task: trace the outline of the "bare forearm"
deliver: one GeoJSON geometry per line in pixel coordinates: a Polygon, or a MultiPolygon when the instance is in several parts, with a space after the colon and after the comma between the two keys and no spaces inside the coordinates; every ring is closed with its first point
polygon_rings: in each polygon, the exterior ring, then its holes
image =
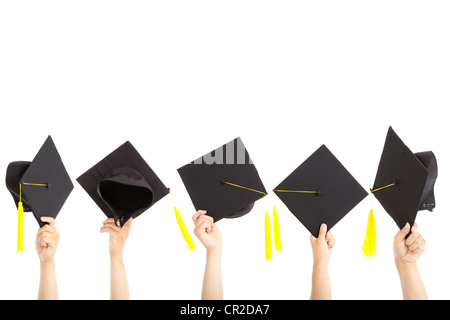
{"type": "Polygon", "coordinates": [[[218,250],[207,253],[207,257],[205,270],[203,282],[202,295],[202,300],[223,300],[222,272],[221,271],[221,251],[219,248],[218,250]]]}
{"type": "Polygon", "coordinates": [[[314,264],[313,266],[312,279],[311,300],[330,300],[332,299],[330,279],[329,277],[328,266],[323,264],[314,264]]]}
{"type": "Polygon", "coordinates": [[[40,267],[40,280],[38,296],[38,300],[58,300],[59,298],[58,288],[57,283],[56,276],[55,261],[49,262],[41,262],[40,267]]]}
{"type": "Polygon", "coordinates": [[[130,296],[127,277],[123,259],[122,257],[111,257],[110,262],[111,267],[110,270],[110,283],[111,281],[110,296],[111,300],[129,300],[130,296]]]}
{"type": "Polygon", "coordinates": [[[428,298],[425,288],[423,283],[416,263],[412,263],[404,262],[398,259],[395,260],[395,261],[401,284],[403,297],[404,300],[427,300],[428,298]]]}

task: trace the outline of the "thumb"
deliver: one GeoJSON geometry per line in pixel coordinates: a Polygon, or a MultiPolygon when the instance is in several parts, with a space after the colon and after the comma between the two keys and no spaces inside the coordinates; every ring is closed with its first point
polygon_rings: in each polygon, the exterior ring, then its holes
{"type": "Polygon", "coordinates": [[[407,222],[405,226],[395,235],[394,240],[395,242],[399,242],[404,240],[409,233],[411,228],[409,223],[407,222]]]}
{"type": "Polygon", "coordinates": [[[326,235],[327,231],[327,225],[324,223],[322,223],[320,227],[318,238],[325,240],[326,235]]]}

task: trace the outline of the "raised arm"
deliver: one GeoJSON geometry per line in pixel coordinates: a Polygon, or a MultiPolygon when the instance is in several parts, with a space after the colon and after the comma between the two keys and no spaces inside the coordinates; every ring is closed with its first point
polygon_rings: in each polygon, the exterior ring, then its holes
{"type": "Polygon", "coordinates": [[[310,300],[332,300],[332,293],[329,275],[328,266],[331,255],[331,251],[336,242],[331,232],[327,232],[327,225],[322,224],[317,238],[311,235],[310,240],[313,253],[313,261],[312,286],[310,300]]]}
{"type": "Polygon", "coordinates": [[[41,217],[41,221],[48,223],[40,228],[37,234],[35,243],[37,252],[40,260],[40,281],[38,295],[38,300],[59,300],[59,294],[56,276],[55,261],[55,256],[57,247],[59,240],[59,234],[56,230],[55,220],[50,217],[41,217]]]}
{"type": "Polygon", "coordinates": [[[130,294],[123,256],[123,252],[126,241],[131,230],[132,218],[129,219],[122,228],[115,225],[113,218],[109,218],[103,222],[100,232],[102,233],[106,232],[110,234],[109,246],[110,260],[110,300],[130,300],[130,294]]]}
{"type": "Polygon", "coordinates": [[[221,266],[222,250],[222,240],[221,233],[217,226],[215,225],[212,217],[206,215],[206,211],[200,210],[194,214],[193,219],[195,226],[194,233],[205,247],[207,252],[206,257],[206,263],[203,281],[202,293],[201,300],[223,300],[223,291],[221,266]]]}
{"type": "Polygon", "coordinates": [[[404,228],[399,231],[394,238],[394,242],[393,246],[395,263],[399,276],[401,284],[403,299],[408,300],[427,300],[428,297],[417,266],[417,261],[425,251],[426,241],[418,231],[418,227],[416,223],[411,227],[408,222],[404,228]],[[408,238],[407,236],[411,230],[411,232],[408,238]]]}

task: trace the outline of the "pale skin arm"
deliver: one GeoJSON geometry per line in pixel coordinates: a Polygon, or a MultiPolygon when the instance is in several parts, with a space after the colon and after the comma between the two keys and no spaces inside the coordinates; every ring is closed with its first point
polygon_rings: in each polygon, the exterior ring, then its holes
{"type": "Polygon", "coordinates": [[[37,252],[40,260],[40,281],[38,295],[38,300],[59,300],[59,295],[56,275],[55,262],[55,256],[57,247],[59,240],[59,234],[56,230],[55,221],[52,217],[41,217],[41,221],[48,223],[38,230],[35,243],[37,252]]]}
{"type": "Polygon", "coordinates": [[[425,251],[426,241],[418,231],[418,227],[416,223],[411,227],[408,222],[404,228],[399,231],[394,238],[394,242],[393,246],[395,263],[400,279],[403,297],[404,300],[427,300],[428,297],[417,266],[417,261],[425,251]],[[411,234],[407,239],[406,237],[411,230],[411,234]]]}
{"type": "Polygon", "coordinates": [[[100,232],[105,234],[105,232],[110,234],[109,246],[110,260],[110,300],[130,300],[130,294],[123,256],[123,252],[126,241],[131,230],[132,218],[131,218],[124,224],[123,228],[116,226],[112,217],[103,222],[100,232]]]}
{"type": "Polygon", "coordinates": [[[221,267],[222,247],[222,240],[221,233],[217,226],[215,225],[212,217],[206,215],[207,211],[199,210],[194,214],[193,219],[195,226],[194,233],[207,250],[206,263],[204,275],[201,300],[223,300],[223,291],[221,267]]]}
{"type": "Polygon", "coordinates": [[[331,300],[332,296],[331,285],[329,275],[328,266],[331,256],[331,251],[336,242],[331,232],[327,232],[327,225],[322,224],[317,238],[311,235],[310,240],[313,253],[313,261],[312,286],[310,300],[331,300]]]}

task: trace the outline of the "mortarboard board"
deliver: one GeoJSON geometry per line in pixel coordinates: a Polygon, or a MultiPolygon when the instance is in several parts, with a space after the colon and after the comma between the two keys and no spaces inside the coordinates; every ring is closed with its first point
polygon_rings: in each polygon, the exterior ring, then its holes
{"type": "Polygon", "coordinates": [[[19,161],[10,163],[7,169],[6,178],[6,184],[8,189],[11,193],[18,209],[19,234],[18,239],[18,252],[22,251],[23,245],[22,234],[23,212],[32,212],[37,221],[41,227],[45,225],[40,219],[42,216],[56,218],[61,209],[72,191],[74,187],[53,141],[50,135],[41,148],[32,162],[19,161]]]}
{"type": "Polygon", "coordinates": [[[325,145],[323,145],[316,151],[273,190],[274,192],[303,225],[306,227],[311,234],[317,237],[322,223],[326,224],[329,231],[334,226],[368,195],[368,194],[349,172],[330,151],[325,145]]]}
{"type": "MultiPolygon", "coordinates": [[[[92,199],[108,218],[114,218],[115,224],[120,220],[120,228],[131,218],[135,219],[164,197],[170,193],[170,189],[168,189],[134,147],[129,141],[122,145],[78,178],[77,180],[92,199]]],[[[192,240],[187,232],[186,228],[181,218],[179,210],[175,208],[177,220],[185,239],[188,243],[191,250],[195,248],[192,240]]]]}
{"type": "Polygon", "coordinates": [[[216,222],[224,218],[237,218],[245,215],[250,212],[254,205],[255,201],[263,197],[267,194],[263,184],[253,163],[241,139],[239,137],[226,144],[178,169],[178,172],[186,188],[196,210],[206,210],[209,216],[213,217],[214,221],[216,222]]]}

